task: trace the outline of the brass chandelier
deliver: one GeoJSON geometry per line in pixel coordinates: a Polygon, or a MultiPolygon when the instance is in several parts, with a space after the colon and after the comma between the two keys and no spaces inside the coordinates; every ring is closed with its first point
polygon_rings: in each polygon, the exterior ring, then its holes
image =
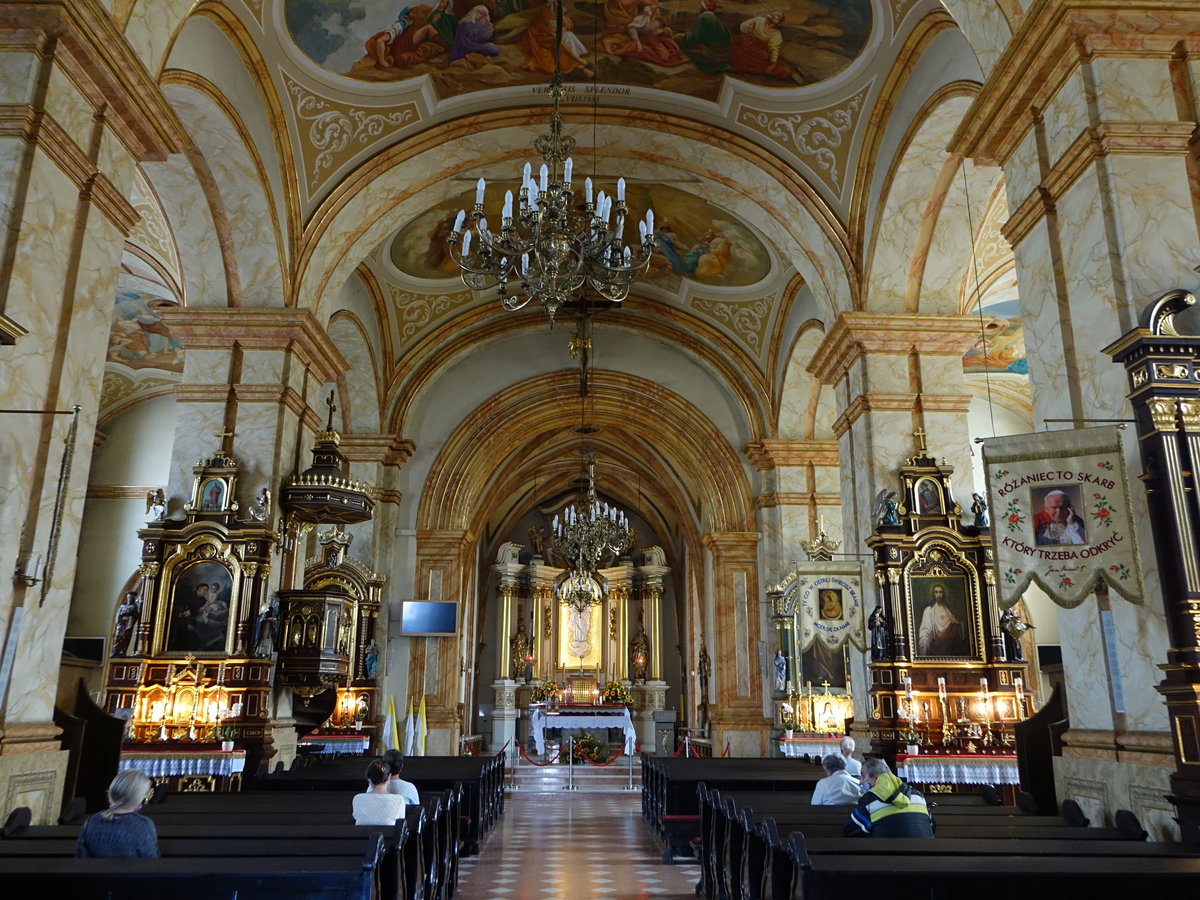
{"type": "Polygon", "coordinates": [[[556,591],[561,602],[577,609],[585,609],[602,603],[608,592],[607,580],[598,571],[599,563],[608,555],[621,556],[629,550],[633,540],[628,520],[623,511],[598,499],[595,489],[595,451],[588,450],[584,453],[586,473],[583,479],[584,491],[580,502],[568,507],[552,521],[552,536],[555,550],[569,565],[556,582],[556,591]]]}
{"type": "Polygon", "coordinates": [[[621,303],[627,296],[632,284],[646,273],[653,250],[654,216],[650,209],[638,224],[639,243],[629,246],[624,235],[628,213],[624,177],[617,180],[615,198],[602,191],[593,196],[592,179],[585,179],[583,200],[580,204],[572,179],[574,139],[562,134],[561,100],[564,94],[560,68],[563,24],[562,3],[557,6],[554,69],[549,89],[552,105],[548,134],[538,137],[533,145],[544,159],[536,178],[526,162],[517,198],[506,190],[498,231],[492,229],[484,213],[485,179],[479,178],[472,212],[459,211],[448,239],[448,251],[460,268],[464,284],[475,291],[497,287],[503,308],[511,311],[520,309],[536,298],[553,321],[559,308],[583,296],[589,288],[606,301],[621,303]]]}

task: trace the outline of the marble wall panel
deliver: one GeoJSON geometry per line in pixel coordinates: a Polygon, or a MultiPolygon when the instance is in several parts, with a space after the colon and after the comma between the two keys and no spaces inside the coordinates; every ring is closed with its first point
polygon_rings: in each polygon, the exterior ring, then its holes
{"type": "Polygon", "coordinates": [[[1137,606],[1116,595],[1110,596],[1120,663],[1127,729],[1133,731],[1168,731],[1169,723],[1163,698],[1154,687],[1163,677],[1158,665],[1166,662],[1169,642],[1164,611],[1158,601],[1160,594],[1156,592],[1144,605],[1137,606]]]}
{"type": "Polygon", "coordinates": [[[351,432],[378,433],[381,427],[380,402],[375,378],[376,364],[372,357],[370,349],[365,343],[361,332],[349,321],[337,319],[329,327],[329,334],[351,365],[345,376],[345,383],[349,394],[350,406],[348,417],[351,432]]]}
{"type": "Polygon", "coordinates": [[[33,54],[22,51],[0,51],[0,104],[24,104],[31,103],[35,94],[37,71],[36,58],[33,54]]]}
{"type": "Polygon", "coordinates": [[[1168,61],[1164,59],[1136,59],[1123,56],[1096,56],[1091,62],[1095,86],[1094,96],[1098,116],[1102,121],[1135,122],[1178,122],[1178,114],[1168,61]]]}
{"type": "Polygon", "coordinates": [[[221,402],[179,402],[174,438],[168,490],[170,515],[182,514],[182,505],[190,500],[194,479],[192,469],[201,460],[210,456],[221,447],[221,442],[215,435],[224,431],[225,404],[221,402]]]}
{"type": "Polygon", "coordinates": [[[865,357],[862,362],[867,372],[864,392],[905,392],[910,390],[909,364],[907,355],[879,353],[877,352],[865,357]]]}
{"type": "Polygon", "coordinates": [[[1112,183],[1119,188],[1114,204],[1120,243],[1120,256],[1127,295],[1133,308],[1127,311],[1120,333],[1132,327],[1143,308],[1165,291],[1182,286],[1195,287],[1195,275],[1193,271],[1197,229],[1185,160],[1182,154],[1154,156],[1112,154],[1106,159],[1112,183]]]}
{"type": "Polygon", "coordinates": [[[973,2],[969,0],[945,0],[944,4],[964,33],[982,69],[982,77],[986,78],[995,66],[1011,37],[1012,31],[1004,12],[1005,8],[998,4],[973,2]]]}
{"type": "Polygon", "coordinates": [[[1076,68],[1046,105],[1043,111],[1043,126],[1049,159],[1052,164],[1058,161],[1089,126],[1089,104],[1083,69],[1076,68]]]}
{"type": "Polygon", "coordinates": [[[193,4],[187,0],[169,0],[165,3],[153,5],[138,3],[133,4],[124,31],[125,38],[146,67],[152,73],[158,73],[164,63],[171,38],[193,4]]]}
{"type": "Polygon", "coordinates": [[[819,493],[831,493],[839,491],[841,482],[839,467],[814,467],[813,474],[814,490],[819,493]]]}
{"type": "Polygon", "coordinates": [[[45,111],[75,142],[81,149],[90,147],[94,120],[94,110],[92,104],[81,95],[77,87],[61,67],[54,67],[51,73],[43,103],[45,111]]]}
{"type": "Polygon", "coordinates": [[[803,493],[810,490],[807,467],[797,466],[780,466],[775,471],[778,491],[786,493],[803,493]]]}
{"type": "Polygon", "coordinates": [[[1092,826],[1111,826],[1116,811],[1123,808],[1132,811],[1146,830],[1151,831],[1150,840],[1179,840],[1178,826],[1171,820],[1175,813],[1164,797],[1170,792],[1169,777],[1174,768],[1139,765],[1100,759],[1069,757],[1056,757],[1054,763],[1056,792],[1059,803],[1067,799],[1076,799],[1092,820],[1092,826]]]}
{"type": "Polygon", "coordinates": [[[1067,370],[1064,358],[1063,337],[1054,280],[1054,267],[1047,224],[1043,220],[1014,249],[1021,305],[1035,423],[1046,417],[1069,418],[1072,414],[1070,393],[1067,389],[1067,370]]]}
{"type": "Polygon", "coordinates": [[[87,502],[81,528],[76,569],[77,573],[65,633],[74,636],[103,636],[106,640],[110,638],[116,610],[126,583],[137,571],[141,563],[141,545],[136,532],[145,526],[147,519],[144,499],[124,500],[92,499],[87,502]]]}
{"type": "Polygon", "coordinates": [[[184,384],[204,385],[229,384],[230,362],[230,351],[225,349],[196,348],[189,350],[185,347],[184,362],[184,384]]]}
{"type": "MultiPolygon", "coordinates": [[[[262,487],[269,487],[278,498],[278,483],[283,473],[279,471],[280,463],[277,448],[277,443],[281,430],[294,430],[294,413],[275,402],[239,403],[233,450],[233,455],[240,467],[238,498],[243,513],[262,487]]],[[[291,460],[286,458],[282,463],[290,468],[291,460]]]]}
{"type": "MultiPolygon", "coordinates": [[[[13,195],[17,189],[16,181],[19,175],[19,169],[27,149],[24,140],[20,138],[0,138],[0,223],[8,223],[12,212],[13,195]]],[[[0,72],[0,81],[4,73],[0,72]]]]}
{"type": "Polygon", "coordinates": [[[97,155],[97,167],[123,196],[132,200],[131,194],[137,174],[137,164],[112,128],[105,128],[101,135],[97,155]]]}
{"type": "Polygon", "coordinates": [[[31,809],[33,825],[50,825],[56,823],[59,812],[69,755],[68,751],[47,751],[35,753],[7,753],[0,757],[0,795],[5,809],[11,810],[19,806],[27,806],[31,809]]]}
{"type": "Polygon", "coordinates": [[[1036,192],[1042,178],[1036,135],[1032,126],[1025,134],[1003,167],[1007,204],[1010,211],[1018,210],[1021,204],[1036,192]]]}
{"type": "Polygon", "coordinates": [[[276,385],[282,383],[287,359],[287,354],[283,347],[285,341],[281,337],[279,349],[266,350],[247,350],[243,355],[242,364],[241,383],[248,385],[276,385]]]}
{"type": "Polygon", "coordinates": [[[1105,661],[1105,653],[1096,603],[1092,599],[1071,610],[1060,609],[1058,615],[1059,636],[1062,650],[1064,674],[1072,728],[1087,730],[1113,730],[1112,706],[1108,690],[1108,672],[1105,661]]]}

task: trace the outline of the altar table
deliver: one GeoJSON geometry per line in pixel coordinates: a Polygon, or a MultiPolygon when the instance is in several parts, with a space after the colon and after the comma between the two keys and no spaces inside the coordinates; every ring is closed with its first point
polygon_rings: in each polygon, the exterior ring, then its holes
{"type": "Polygon", "coordinates": [[[339,734],[333,735],[309,734],[298,743],[298,747],[305,748],[304,752],[316,755],[330,755],[365,754],[369,748],[371,738],[368,734],[358,735],[339,734]]]}
{"type": "Polygon", "coordinates": [[[923,784],[988,785],[1019,785],[1020,781],[1016,754],[913,755],[897,754],[897,775],[911,783],[923,784]]]}
{"type": "Polygon", "coordinates": [[[612,708],[592,707],[594,708],[566,709],[555,712],[537,708],[531,709],[530,719],[531,731],[537,752],[541,754],[545,754],[545,731],[549,729],[568,730],[577,730],[619,728],[623,730],[625,741],[625,752],[633,754],[636,740],[636,734],[628,708],[612,708]]]}
{"type": "Polygon", "coordinates": [[[814,735],[801,735],[790,738],[784,737],[779,738],[781,751],[787,757],[809,757],[814,756],[819,759],[831,753],[840,752],[840,737],[821,737],[814,735]]]}
{"type": "Polygon", "coordinates": [[[128,750],[120,752],[118,771],[136,768],[152,778],[170,783],[173,788],[181,792],[198,792],[222,790],[240,790],[246,755],[246,751],[179,751],[128,750]]]}

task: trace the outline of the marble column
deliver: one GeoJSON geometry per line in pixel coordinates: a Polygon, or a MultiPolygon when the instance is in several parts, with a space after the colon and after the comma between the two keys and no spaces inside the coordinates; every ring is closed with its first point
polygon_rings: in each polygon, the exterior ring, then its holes
{"type": "Polygon", "coordinates": [[[710,712],[714,755],[720,755],[728,742],[732,756],[764,756],[767,750],[766,737],[770,721],[764,713],[764,671],[766,657],[761,630],[759,571],[756,532],[709,532],[702,537],[711,569],[711,596],[717,632],[711,636],[714,659],[711,687],[716,693],[716,701],[710,712]]]}
{"type": "Polygon", "coordinates": [[[762,541],[763,569],[774,581],[786,574],[793,561],[805,559],[802,542],[817,539],[821,530],[833,540],[841,540],[843,535],[838,450],[837,442],[773,439],[749,444],[745,448],[746,455],[759,472],[764,486],[756,501],[762,541]]]}
{"type": "Polygon", "coordinates": [[[187,142],[182,126],[126,43],[107,23],[101,5],[10,3],[0,16],[0,304],[0,375],[5,408],[31,411],[4,415],[0,428],[0,572],[13,573],[30,556],[43,562],[44,570],[30,569],[30,579],[0,578],[0,653],[11,653],[11,675],[0,688],[0,796],[17,797],[32,809],[35,823],[52,822],[58,811],[67,754],[59,751],[58,730],[51,721],[69,603],[75,577],[75,560],[121,252],[137,217],[129,198],[137,163],[179,151],[187,142]],[[74,430],[71,415],[49,415],[37,411],[69,410],[80,407],[74,430]],[[69,470],[59,476],[70,437],[69,470]]]}
{"type": "MultiPolygon", "coordinates": [[[[408,678],[409,691],[416,697],[425,696],[427,737],[425,755],[455,755],[458,751],[463,728],[464,705],[459,701],[464,644],[461,633],[453,637],[423,637],[411,639],[408,678]]],[[[474,535],[464,530],[419,530],[417,534],[415,600],[453,601],[461,605],[474,594],[474,535]]]]}
{"type": "MultiPolygon", "coordinates": [[[[1046,0],[1031,5],[960,127],[951,149],[978,162],[1003,166],[1010,216],[1002,231],[1014,248],[1035,420],[1060,419],[1084,428],[1090,421],[1130,418],[1123,373],[1103,349],[1136,326],[1142,309],[1174,287],[1194,290],[1197,236],[1196,49],[1200,44],[1200,7],[1130,3],[1113,6],[1046,0]]],[[[1094,661],[1105,659],[1107,650],[1097,601],[1058,614],[1064,656],[1066,681],[1072,726],[1056,770],[1060,798],[1073,797],[1103,813],[1128,807],[1145,822],[1166,812],[1145,797],[1161,796],[1175,759],[1163,737],[1170,727],[1156,686],[1171,645],[1158,570],[1147,566],[1143,587],[1149,602],[1139,606],[1112,598],[1112,624],[1122,683],[1116,686],[1094,661]]],[[[1130,494],[1139,547],[1154,546],[1145,492],[1134,483],[1130,494]]],[[[1135,441],[1126,441],[1129,473],[1140,469],[1135,441]]]]}
{"type": "Polygon", "coordinates": [[[647,668],[647,681],[661,682],[663,670],[662,659],[664,652],[662,619],[663,579],[670,571],[669,567],[661,565],[648,564],[638,567],[637,572],[641,587],[641,606],[650,649],[647,668]]]}

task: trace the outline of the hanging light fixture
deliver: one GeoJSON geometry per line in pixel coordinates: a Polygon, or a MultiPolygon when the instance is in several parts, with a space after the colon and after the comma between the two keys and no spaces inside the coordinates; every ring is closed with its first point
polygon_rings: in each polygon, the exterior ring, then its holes
{"type": "Polygon", "coordinates": [[[553,322],[560,307],[584,296],[588,288],[611,303],[625,300],[632,284],[646,273],[653,250],[654,215],[650,209],[638,224],[640,243],[628,246],[624,234],[627,215],[624,178],[617,179],[615,199],[601,190],[594,197],[592,179],[585,178],[583,204],[579,204],[572,179],[574,139],[562,134],[561,98],[565,94],[560,70],[563,24],[562,2],[557,4],[554,68],[549,88],[552,106],[548,134],[538,137],[533,145],[544,159],[536,178],[529,163],[525,163],[518,196],[507,190],[499,219],[500,231],[491,230],[484,212],[485,178],[478,179],[473,211],[459,210],[448,240],[449,253],[461,270],[463,282],[474,291],[498,287],[502,306],[507,310],[519,310],[536,298],[553,322]]]}
{"type": "Polygon", "coordinates": [[[623,511],[598,499],[595,489],[595,451],[584,450],[586,476],[582,479],[584,489],[580,502],[571,505],[553,519],[552,528],[555,550],[568,564],[568,568],[556,581],[556,590],[562,603],[582,609],[602,603],[608,591],[606,579],[598,572],[599,563],[608,555],[621,555],[627,552],[633,542],[628,520],[623,511]]]}

